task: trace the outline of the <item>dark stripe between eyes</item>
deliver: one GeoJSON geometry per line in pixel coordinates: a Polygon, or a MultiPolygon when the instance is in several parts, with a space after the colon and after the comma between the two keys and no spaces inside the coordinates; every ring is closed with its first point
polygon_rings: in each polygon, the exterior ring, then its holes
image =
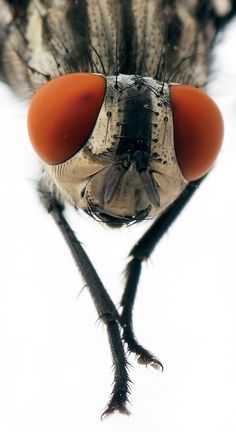
{"type": "Polygon", "coordinates": [[[146,170],[148,163],[150,153],[152,129],[151,122],[152,113],[149,109],[145,109],[144,106],[151,107],[151,98],[150,91],[142,84],[138,90],[138,85],[133,87],[128,88],[127,92],[125,95],[127,98],[122,109],[124,116],[122,122],[124,123],[121,129],[121,139],[120,137],[116,155],[124,162],[124,165],[135,162],[138,171],[146,170]]]}

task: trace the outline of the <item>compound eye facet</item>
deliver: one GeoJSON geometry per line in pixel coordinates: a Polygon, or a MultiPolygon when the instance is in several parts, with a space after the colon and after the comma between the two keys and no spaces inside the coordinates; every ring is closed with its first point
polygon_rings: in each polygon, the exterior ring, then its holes
{"type": "Polygon", "coordinates": [[[72,73],[55,78],[44,85],[36,92],[32,100],[29,108],[28,117],[28,129],[31,142],[35,150],[42,160],[51,165],[63,163],[79,151],[86,143],[93,130],[103,102],[106,90],[106,79],[102,76],[89,73],[72,73]]]}
{"type": "Polygon", "coordinates": [[[194,87],[187,85],[170,85],[170,94],[174,128],[174,142],[176,157],[181,171],[186,180],[193,181],[200,178],[210,170],[219,152],[223,138],[223,121],[222,116],[215,102],[207,95],[202,91],[194,87]]]}

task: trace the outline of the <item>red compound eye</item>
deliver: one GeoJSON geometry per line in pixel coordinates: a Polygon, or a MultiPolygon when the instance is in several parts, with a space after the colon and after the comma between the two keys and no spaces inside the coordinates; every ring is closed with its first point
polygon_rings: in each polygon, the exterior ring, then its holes
{"type": "Polygon", "coordinates": [[[191,86],[185,85],[171,85],[170,91],[174,129],[174,143],[177,160],[183,176],[189,181],[193,181],[198,179],[208,172],[217,156],[220,149],[223,137],[223,122],[221,114],[217,106],[213,100],[202,91],[191,86]]]}
{"type": "Polygon", "coordinates": [[[105,77],[88,73],[72,73],[54,79],[40,88],[34,96],[31,103],[28,114],[28,129],[31,142],[35,150],[43,161],[49,164],[59,164],[66,161],[80,150],[87,141],[93,130],[100,110],[103,102],[106,89],[106,82],[105,77]]]}

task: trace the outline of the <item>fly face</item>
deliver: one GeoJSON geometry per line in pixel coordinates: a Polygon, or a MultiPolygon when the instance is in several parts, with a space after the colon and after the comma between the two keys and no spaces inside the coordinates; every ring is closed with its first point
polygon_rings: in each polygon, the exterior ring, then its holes
{"type": "Polygon", "coordinates": [[[223,126],[220,112],[212,100],[202,92],[191,86],[161,83],[150,77],[143,77],[124,75],[105,77],[101,75],[86,73],[75,73],[56,78],[41,88],[33,99],[29,112],[29,130],[32,142],[37,152],[46,163],[45,170],[64,198],[76,208],[81,209],[112,226],[117,226],[158,216],[180,196],[189,181],[199,179],[209,170],[219,150],[222,139],[223,126]]]}
{"type": "Polygon", "coordinates": [[[173,126],[169,88],[167,84],[163,85],[152,78],[146,78],[124,75],[106,77],[106,87],[103,101],[93,130],[87,141],[77,153],[63,163],[52,165],[47,164],[46,168],[55,183],[65,198],[77,208],[81,209],[112,225],[119,225],[156,216],[175,200],[185,187],[186,182],[180,170],[176,159],[174,147],[173,126]]]}

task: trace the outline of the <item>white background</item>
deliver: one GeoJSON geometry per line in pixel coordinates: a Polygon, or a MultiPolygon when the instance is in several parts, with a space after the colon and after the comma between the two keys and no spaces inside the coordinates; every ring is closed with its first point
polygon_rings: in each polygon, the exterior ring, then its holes
{"type": "MultiPolygon", "coordinates": [[[[174,225],[163,238],[149,262],[145,263],[134,314],[135,328],[139,339],[163,361],[165,369],[163,374],[137,364],[131,355],[131,377],[133,381],[130,409],[133,415],[126,417],[117,414],[101,422],[99,417],[108,399],[112,384],[111,362],[104,325],[96,322],[96,313],[86,288],[79,296],[83,284],[68,250],[57,228],[40,206],[35,192],[38,164],[28,141],[26,129],[26,110],[24,104],[16,100],[3,84],[0,88],[1,155],[0,168],[0,268],[0,432],[73,432],[81,430],[104,431],[134,431],[146,429],[163,432],[236,432],[235,396],[236,392],[236,274],[235,270],[236,226],[236,115],[235,56],[236,22],[233,33],[228,31],[224,43],[218,46],[218,58],[215,68],[217,79],[212,79],[210,90],[223,112],[226,128],[224,145],[214,170],[174,225]]],[[[117,304],[122,293],[123,273],[129,249],[148,225],[113,231],[102,226],[85,216],[69,211],[68,216],[79,238],[85,246],[108,290],[117,304]]]]}

